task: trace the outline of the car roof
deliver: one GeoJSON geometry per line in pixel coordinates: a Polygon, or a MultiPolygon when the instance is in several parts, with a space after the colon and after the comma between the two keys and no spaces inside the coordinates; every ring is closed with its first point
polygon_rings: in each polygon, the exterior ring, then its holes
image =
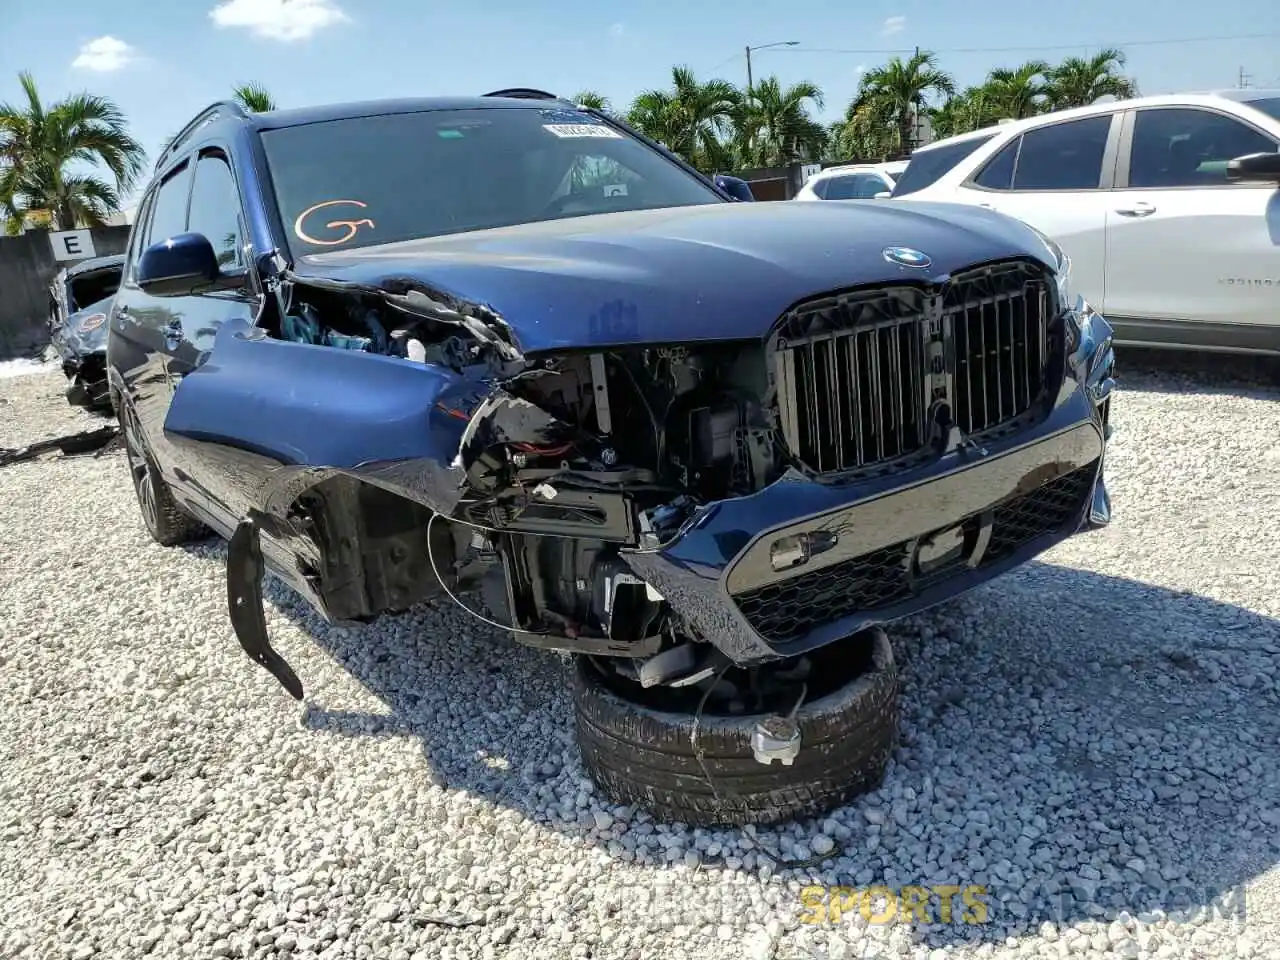
{"type": "Polygon", "coordinates": [[[1153,106],[1213,106],[1216,101],[1228,100],[1238,102],[1246,102],[1280,96],[1280,90],[1246,88],[1154,95],[1127,99],[1122,101],[1110,100],[1080,107],[1057,111],[1017,120],[1008,120],[954,136],[937,140],[919,148],[913,153],[920,153],[947,146],[1003,133],[1014,134],[1046,122],[1082,118],[1109,113],[1115,110],[1119,102],[1126,108],[1153,106]]]}

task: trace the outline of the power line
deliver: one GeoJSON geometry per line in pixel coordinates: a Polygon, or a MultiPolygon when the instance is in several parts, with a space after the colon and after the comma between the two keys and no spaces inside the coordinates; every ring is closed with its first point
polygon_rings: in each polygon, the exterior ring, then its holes
{"type": "MultiPolygon", "coordinates": [[[[983,53],[1017,53],[1031,51],[1066,50],[1079,50],[1085,48],[1117,48],[1121,49],[1138,46],[1174,45],[1195,43],[1280,38],[1280,33],[1263,33],[1140,40],[1117,42],[1113,41],[1083,42],[1070,44],[1030,45],[1003,47],[932,48],[930,52],[942,54],[983,53]]],[[[823,53],[869,55],[898,54],[913,54],[916,48],[835,48],[796,47],[792,48],[780,48],[780,52],[803,53],[823,53]]]]}

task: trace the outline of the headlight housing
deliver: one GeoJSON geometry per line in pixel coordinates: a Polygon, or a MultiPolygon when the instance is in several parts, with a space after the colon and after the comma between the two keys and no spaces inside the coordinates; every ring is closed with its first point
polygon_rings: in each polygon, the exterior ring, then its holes
{"type": "Polygon", "coordinates": [[[1041,241],[1049,254],[1048,258],[1055,266],[1055,280],[1058,298],[1058,305],[1060,310],[1074,309],[1076,305],[1070,282],[1071,262],[1069,257],[1057,242],[1034,226],[1027,224],[1030,229],[1041,241]]]}

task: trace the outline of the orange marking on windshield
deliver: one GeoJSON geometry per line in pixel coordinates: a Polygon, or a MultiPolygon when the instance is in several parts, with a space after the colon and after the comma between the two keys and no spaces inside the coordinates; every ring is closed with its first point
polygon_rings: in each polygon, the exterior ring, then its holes
{"type": "Polygon", "coordinates": [[[334,220],[324,224],[328,229],[345,229],[345,234],[337,239],[321,240],[308,235],[304,230],[304,222],[310,215],[323,208],[344,204],[367,208],[367,204],[361,201],[346,199],[336,199],[315,204],[301,212],[295,221],[294,232],[301,239],[310,244],[324,246],[340,245],[351,241],[357,234],[361,226],[367,226],[371,229],[375,229],[375,222],[371,219],[365,218],[354,220],[334,220]]]}

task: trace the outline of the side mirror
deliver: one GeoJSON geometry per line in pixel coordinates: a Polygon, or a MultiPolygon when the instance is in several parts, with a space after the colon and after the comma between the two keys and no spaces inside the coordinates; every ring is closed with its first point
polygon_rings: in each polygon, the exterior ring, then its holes
{"type": "Polygon", "coordinates": [[[882,191],[873,195],[873,199],[889,199],[892,195],[890,191],[882,191]]]}
{"type": "Polygon", "coordinates": [[[153,244],[142,251],[137,270],[137,283],[142,290],[150,295],[166,297],[182,296],[240,285],[243,277],[223,275],[211,243],[204,235],[197,233],[183,233],[153,244]]]}
{"type": "Polygon", "coordinates": [[[721,174],[714,177],[716,185],[730,195],[735,201],[746,202],[754,202],[755,198],[747,182],[739,178],[721,174]]]}
{"type": "Polygon", "coordinates": [[[1226,177],[1229,181],[1246,182],[1268,182],[1280,185],[1280,152],[1262,152],[1235,158],[1227,162],[1226,177]]]}

